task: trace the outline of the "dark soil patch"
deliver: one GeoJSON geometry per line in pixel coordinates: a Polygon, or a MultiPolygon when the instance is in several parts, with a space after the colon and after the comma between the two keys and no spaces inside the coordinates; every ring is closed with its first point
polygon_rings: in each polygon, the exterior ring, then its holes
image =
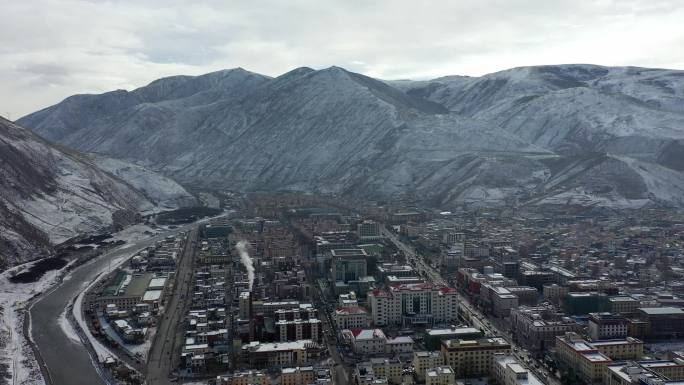
{"type": "Polygon", "coordinates": [[[40,260],[31,266],[28,271],[21,272],[9,278],[10,282],[15,283],[28,283],[35,282],[41,278],[46,272],[63,268],[68,263],[65,259],[54,257],[40,260]]]}

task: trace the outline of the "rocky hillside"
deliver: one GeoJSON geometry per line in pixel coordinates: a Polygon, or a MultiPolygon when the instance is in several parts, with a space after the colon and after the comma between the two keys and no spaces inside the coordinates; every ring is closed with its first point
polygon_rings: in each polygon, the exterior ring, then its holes
{"type": "Polygon", "coordinates": [[[178,184],[140,167],[100,157],[88,156],[53,145],[29,131],[0,117],[0,254],[1,262],[8,265],[46,255],[51,245],[62,242],[80,233],[90,232],[115,224],[128,224],[140,212],[170,209],[194,203],[194,198],[178,184]]]}
{"type": "Polygon", "coordinates": [[[684,205],[684,71],[573,65],[517,68],[480,77],[449,77],[426,81],[380,81],[335,67],[319,70],[299,68],[273,79],[240,69],[222,71],[197,77],[165,78],[133,91],[116,91],[100,95],[79,95],[20,119],[21,123],[48,139],[82,151],[95,152],[144,165],[180,181],[210,188],[301,190],[377,196],[411,193],[434,205],[567,204],[636,207],[647,205],[684,205]]]}

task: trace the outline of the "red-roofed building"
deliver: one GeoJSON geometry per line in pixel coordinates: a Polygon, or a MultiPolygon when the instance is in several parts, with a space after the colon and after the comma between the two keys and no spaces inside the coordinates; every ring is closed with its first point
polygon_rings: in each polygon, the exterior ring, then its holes
{"type": "Polygon", "coordinates": [[[371,321],[375,326],[398,325],[405,326],[418,325],[432,325],[436,323],[452,323],[457,321],[457,294],[454,289],[434,285],[430,283],[417,283],[415,284],[403,284],[390,286],[389,291],[375,290],[368,293],[368,301],[371,311],[371,321]]]}
{"type": "Polygon", "coordinates": [[[352,307],[340,307],[335,310],[334,317],[338,330],[344,329],[365,328],[369,327],[369,314],[365,308],[356,306],[352,307]]]}

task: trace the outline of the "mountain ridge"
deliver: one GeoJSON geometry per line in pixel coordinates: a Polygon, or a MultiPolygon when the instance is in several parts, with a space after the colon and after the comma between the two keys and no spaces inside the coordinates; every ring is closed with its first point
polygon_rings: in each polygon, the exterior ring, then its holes
{"type": "MultiPolygon", "coordinates": [[[[184,183],[240,190],[278,189],[341,193],[368,197],[414,193],[433,205],[563,204],[636,206],[655,205],[681,206],[683,202],[667,189],[678,189],[684,155],[677,151],[684,137],[684,71],[576,64],[519,67],[478,77],[449,76],[425,81],[383,81],[333,66],[319,71],[303,66],[273,78],[236,70],[219,71],[211,74],[232,74],[232,80],[219,86],[201,77],[183,77],[182,88],[175,87],[164,100],[127,105],[115,99],[110,103],[107,94],[90,96],[82,108],[63,102],[18,120],[50,140],[83,151],[92,151],[144,165],[184,183]],[[553,166],[557,162],[577,165],[569,169],[553,166]],[[68,113],[69,121],[66,125],[58,119],[68,113]],[[124,109],[111,112],[110,106],[124,109]],[[92,109],[101,102],[103,109],[92,109]]],[[[129,93],[149,94],[153,82],[129,93]]]]}

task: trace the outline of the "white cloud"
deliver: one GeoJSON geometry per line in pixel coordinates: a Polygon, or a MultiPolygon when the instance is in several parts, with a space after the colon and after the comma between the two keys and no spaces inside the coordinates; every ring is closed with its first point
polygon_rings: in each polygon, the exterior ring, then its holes
{"type": "Polygon", "coordinates": [[[522,65],[566,63],[585,63],[684,68],[684,30],[680,26],[684,16],[684,3],[676,1],[632,0],[582,2],[534,0],[428,1],[407,0],[349,1],[299,0],[286,2],[274,0],[250,1],[156,1],[0,0],[3,17],[0,33],[0,114],[10,113],[15,118],[56,102],[73,93],[100,92],[120,88],[131,89],[163,76],[179,74],[198,74],[225,68],[239,67],[274,76],[299,66],[318,68],[337,65],[372,76],[387,78],[428,78],[454,74],[477,75],[522,65]]]}

